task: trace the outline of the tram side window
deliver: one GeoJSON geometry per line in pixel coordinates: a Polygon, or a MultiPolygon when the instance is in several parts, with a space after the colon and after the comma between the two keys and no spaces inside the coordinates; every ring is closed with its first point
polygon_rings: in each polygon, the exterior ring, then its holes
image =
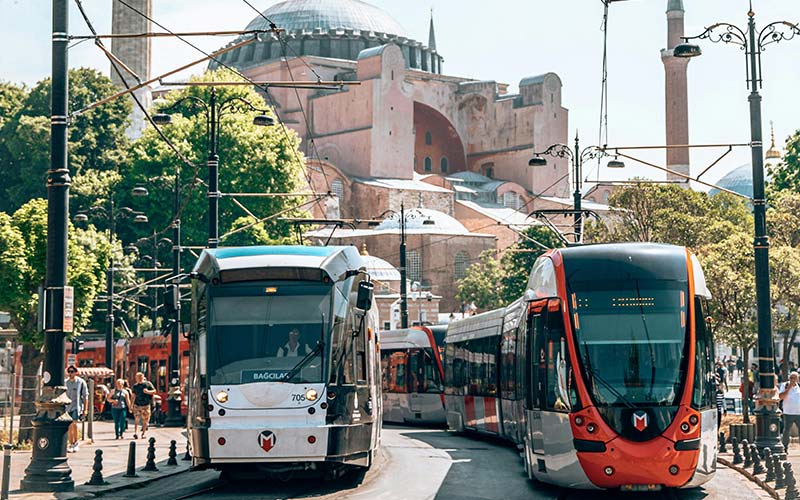
{"type": "Polygon", "coordinates": [[[705,323],[706,313],[706,303],[700,298],[695,296],[695,331],[696,337],[694,385],[692,397],[692,405],[699,409],[706,409],[714,407],[716,392],[714,372],[714,346],[711,334],[705,323]]]}
{"type": "Polygon", "coordinates": [[[501,371],[501,383],[502,397],[506,399],[516,399],[516,329],[507,330],[503,335],[500,354],[502,358],[501,371]]]}
{"type": "Polygon", "coordinates": [[[547,389],[546,397],[547,409],[559,411],[568,411],[578,403],[577,395],[564,327],[563,318],[560,312],[548,312],[546,333],[547,381],[546,385],[547,389]]]}
{"type": "Polygon", "coordinates": [[[367,381],[367,360],[366,355],[367,349],[366,345],[367,341],[366,326],[364,326],[364,322],[361,322],[357,337],[354,340],[354,345],[356,360],[357,377],[359,384],[365,384],[367,381]]]}
{"type": "Polygon", "coordinates": [[[465,348],[468,354],[469,368],[469,394],[477,396],[488,396],[493,397],[497,395],[497,367],[496,360],[497,356],[496,337],[487,337],[468,341],[464,343],[465,348]]]}
{"type": "Polygon", "coordinates": [[[420,392],[435,393],[440,393],[442,381],[439,369],[433,356],[433,351],[431,348],[427,348],[420,351],[420,356],[423,361],[423,378],[422,376],[423,386],[420,392]]]}
{"type": "Polygon", "coordinates": [[[384,391],[392,393],[406,393],[406,364],[407,356],[405,351],[396,351],[382,352],[382,361],[383,377],[382,383],[384,391]]]}

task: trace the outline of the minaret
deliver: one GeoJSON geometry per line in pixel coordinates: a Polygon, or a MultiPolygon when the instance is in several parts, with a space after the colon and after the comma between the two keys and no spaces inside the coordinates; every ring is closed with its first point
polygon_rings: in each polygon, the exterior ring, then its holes
{"type": "MultiPolygon", "coordinates": [[[[131,75],[120,67],[124,80],[111,67],[111,79],[121,90],[125,88],[124,81],[131,87],[150,78],[151,56],[151,39],[146,37],[112,39],[111,50],[114,55],[137,75],[131,75]]],[[[145,33],[151,30],[150,22],[138,13],[116,0],[112,0],[112,33],[119,34],[145,33]]],[[[134,102],[131,118],[131,123],[126,133],[131,139],[141,136],[145,126],[145,118],[143,113],[134,102]]],[[[152,0],[127,0],[125,2],[147,16],[152,18],[152,0]]],[[[135,93],[145,107],[149,108],[152,102],[152,96],[149,88],[143,88],[135,93]]]]}
{"type": "MultiPolygon", "coordinates": [[[[673,48],[680,43],[684,33],[684,9],[682,0],[668,0],[667,15],[667,49],[662,49],[661,56],[665,71],[665,97],[666,145],[678,145],[689,144],[688,115],[687,66],[690,59],[673,57],[673,48]]],[[[666,157],[668,169],[688,175],[690,174],[689,157],[689,149],[685,148],[667,149],[666,157]]],[[[684,178],[667,173],[667,180],[685,181],[684,178]]]]}
{"type": "Polygon", "coordinates": [[[428,48],[434,51],[436,50],[436,44],[434,24],[433,15],[433,9],[431,9],[431,13],[429,31],[429,35],[428,48]]]}

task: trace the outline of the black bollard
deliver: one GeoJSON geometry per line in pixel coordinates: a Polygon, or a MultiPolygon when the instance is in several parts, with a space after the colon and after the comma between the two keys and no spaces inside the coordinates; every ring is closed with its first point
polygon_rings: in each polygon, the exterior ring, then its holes
{"type": "Polygon", "coordinates": [[[145,465],[142,469],[142,471],[158,471],[155,462],[155,438],[151,437],[149,440],[149,444],[147,452],[147,460],[145,465]]]}
{"type": "Polygon", "coordinates": [[[720,432],[719,435],[719,452],[722,453],[727,453],[726,441],[724,432],[720,432]]]}
{"type": "Polygon", "coordinates": [[[132,440],[129,444],[129,449],[127,467],[126,472],[123,477],[131,478],[138,477],[135,471],[136,455],[136,442],[132,440]]]}
{"type": "Polygon", "coordinates": [[[102,472],[103,467],[102,463],[103,457],[102,458],[103,453],[101,449],[96,449],[93,466],[93,473],[90,479],[86,484],[96,486],[108,484],[104,480],[102,472]]]}
{"type": "Polygon", "coordinates": [[[739,445],[738,439],[734,435],[731,440],[733,455],[733,464],[736,465],[743,463],[743,459],[739,445]]]}
{"type": "Polygon", "coordinates": [[[11,460],[11,456],[12,444],[4,444],[3,463],[3,468],[2,485],[0,489],[0,499],[5,500],[9,499],[10,474],[11,460]]]}
{"type": "Polygon", "coordinates": [[[756,475],[765,473],[766,471],[761,461],[761,458],[758,452],[758,450],[755,444],[750,444],[750,452],[753,463],[753,474],[756,475]]]}
{"type": "Polygon", "coordinates": [[[770,447],[764,447],[764,457],[766,465],[766,475],[764,480],[767,482],[775,481],[775,466],[774,462],[775,458],[772,454],[770,447]]]}
{"type": "Polygon", "coordinates": [[[800,493],[797,489],[796,482],[793,474],[792,467],[791,463],[787,461],[783,464],[786,488],[784,500],[798,500],[800,497],[800,493]]]}
{"type": "Polygon", "coordinates": [[[171,440],[168,454],[169,456],[167,463],[168,466],[177,466],[178,463],[176,459],[177,454],[176,451],[176,440],[171,440]]]}
{"type": "Polygon", "coordinates": [[[750,445],[749,446],[748,440],[744,439],[742,441],[742,448],[744,459],[743,468],[747,468],[752,466],[752,461],[750,445]]]}
{"type": "Polygon", "coordinates": [[[775,482],[774,489],[782,489],[786,487],[785,478],[784,473],[783,466],[778,457],[778,455],[774,455],[773,459],[775,467],[775,482]]]}
{"type": "Polygon", "coordinates": [[[187,439],[186,447],[186,451],[182,459],[182,460],[187,461],[191,460],[191,456],[189,448],[189,442],[187,439]]]}

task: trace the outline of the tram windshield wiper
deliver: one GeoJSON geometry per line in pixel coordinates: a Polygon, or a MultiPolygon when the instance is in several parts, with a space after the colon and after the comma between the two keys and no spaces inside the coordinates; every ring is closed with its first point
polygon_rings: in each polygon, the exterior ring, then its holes
{"type": "Polygon", "coordinates": [[[587,343],[584,340],[583,345],[585,356],[585,367],[587,372],[592,379],[597,381],[616,397],[624,404],[634,410],[638,408],[623,395],[611,384],[597,373],[596,373],[591,364],[589,352],[587,343]]]}
{"type": "Polygon", "coordinates": [[[293,378],[309,361],[321,353],[325,342],[317,341],[316,347],[302,359],[290,370],[278,381],[281,382],[287,382],[293,378]]]}

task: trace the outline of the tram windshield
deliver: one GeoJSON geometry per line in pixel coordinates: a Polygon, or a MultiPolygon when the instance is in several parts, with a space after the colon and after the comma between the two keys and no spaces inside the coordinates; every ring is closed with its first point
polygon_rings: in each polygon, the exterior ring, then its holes
{"type": "Polygon", "coordinates": [[[614,406],[640,406],[673,405],[680,396],[683,384],[682,365],[687,335],[687,283],[678,281],[626,280],[625,281],[573,282],[570,292],[570,305],[579,353],[595,404],[614,406]]]}
{"type": "Polygon", "coordinates": [[[209,300],[209,332],[207,342],[208,372],[211,384],[241,384],[259,382],[317,383],[323,381],[323,359],[325,351],[326,334],[330,329],[331,308],[330,304],[332,287],[313,285],[255,285],[249,284],[219,288],[209,300]]]}

